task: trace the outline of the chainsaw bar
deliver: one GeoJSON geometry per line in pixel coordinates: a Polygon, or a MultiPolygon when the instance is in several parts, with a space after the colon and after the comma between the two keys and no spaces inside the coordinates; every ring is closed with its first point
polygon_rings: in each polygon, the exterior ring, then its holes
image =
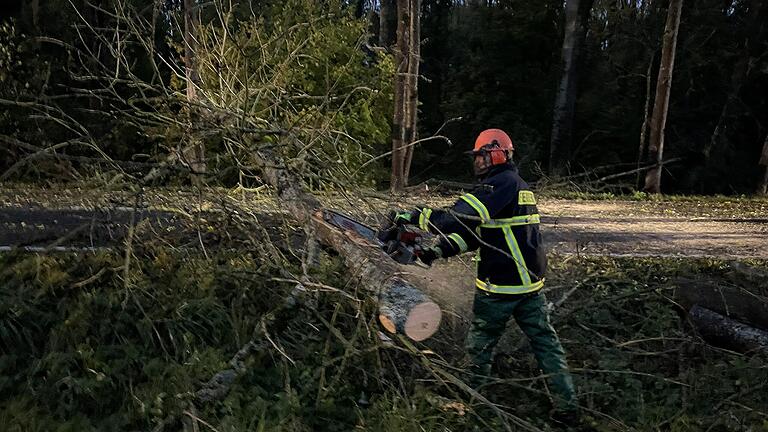
{"type": "Polygon", "coordinates": [[[323,209],[323,216],[325,221],[343,230],[352,231],[367,239],[375,242],[380,245],[383,243],[377,239],[377,230],[374,229],[343,214],[333,210],[323,209]]]}
{"type": "Polygon", "coordinates": [[[421,238],[419,234],[406,231],[403,227],[398,228],[395,226],[396,232],[390,231],[394,228],[381,232],[393,238],[386,239],[379,236],[380,232],[367,225],[357,221],[349,216],[333,210],[323,209],[323,217],[326,222],[343,230],[354,232],[366,239],[376,244],[380,247],[394,260],[402,264],[412,264],[416,263],[418,244],[421,238]]]}

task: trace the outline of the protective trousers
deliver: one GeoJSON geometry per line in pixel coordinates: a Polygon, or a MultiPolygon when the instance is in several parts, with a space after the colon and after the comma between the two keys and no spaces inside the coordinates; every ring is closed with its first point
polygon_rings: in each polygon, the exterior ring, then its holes
{"type": "Polygon", "coordinates": [[[504,331],[510,316],[514,316],[518,325],[528,338],[539,366],[544,374],[551,375],[549,379],[550,389],[553,394],[555,410],[576,410],[575,393],[572,378],[568,371],[564,351],[554,329],[550,323],[544,294],[538,292],[527,295],[490,295],[477,289],[474,300],[474,318],[467,339],[467,350],[472,362],[472,384],[476,386],[482,384],[491,371],[491,362],[493,351],[504,331]]]}

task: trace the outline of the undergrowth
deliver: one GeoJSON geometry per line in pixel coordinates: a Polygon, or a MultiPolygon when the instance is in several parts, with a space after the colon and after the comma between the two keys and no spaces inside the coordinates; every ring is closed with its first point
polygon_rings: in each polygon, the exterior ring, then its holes
{"type": "MultiPolygon", "coordinates": [[[[126,272],[124,256],[112,253],[45,255],[11,253],[0,256],[0,424],[8,431],[183,430],[183,421],[198,417],[200,430],[231,431],[307,431],[558,430],[547,423],[548,395],[533,358],[515,329],[494,363],[496,381],[481,391],[493,405],[478,400],[458,381],[464,361],[461,340],[438,345],[453,347],[438,353],[429,351],[430,341],[417,347],[400,339],[382,340],[375,320],[376,305],[333,256],[323,255],[298,302],[292,275],[302,271],[248,254],[220,252],[210,257],[160,250],[144,251],[126,272]],[[224,400],[193,406],[195,390],[226,366],[234,352],[256,335],[268,336],[224,400]]],[[[768,371],[764,356],[739,354],[707,345],[690,331],[672,294],[677,276],[694,277],[754,290],[768,279],[744,279],[727,263],[709,260],[631,259],[552,257],[548,296],[556,305],[552,317],[568,353],[586,418],[596,430],[768,431],[768,371]]],[[[750,263],[764,275],[768,270],[764,263],[750,263]]],[[[448,338],[447,331],[438,333],[435,338],[448,338]]]]}

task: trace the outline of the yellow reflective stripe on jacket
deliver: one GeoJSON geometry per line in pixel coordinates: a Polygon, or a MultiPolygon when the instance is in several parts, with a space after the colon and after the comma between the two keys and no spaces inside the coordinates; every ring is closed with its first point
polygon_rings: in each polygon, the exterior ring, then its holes
{"type": "Polygon", "coordinates": [[[502,229],[504,233],[507,244],[512,254],[523,285],[526,286],[531,285],[531,279],[525,262],[518,244],[510,226],[504,226],[502,229]]]}
{"type": "Polygon", "coordinates": [[[533,192],[528,190],[520,190],[518,194],[518,205],[536,205],[536,201],[535,196],[533,192]]]}
{"type": "Polygon", "coordinates": [[[516,217],[501,219],[492,219],[485,223],[481,224],[481,227],[486,228],[500,228],[512,226],[517,226],[535,224],[540,224],[540,214],[532,214],[530,215],[516,216],[516,217]]]}
{"type": "Polygon", "coordinates": [[[528,285],[497,285],[482,281],[483,280],[476,279],[476,286],[477,288],[488,292],[502,294],[523,294],[533,292],[541,289],[544,284],[544,279],[528,285]]]}
{"type": "Polygon", "coordinates": [[[468,246],[464,240],[460,235],[456,233],[452,233],[447,236],[447,237],[455,242],[458,246],[461,253],[465,252],[468,250],[468,246]]]}
{"type": "Polygon", "coordinates": [[[432,213],[432,209],[428,208],[424,208],[420,213],[418,224],[419,228],[424,231],[428,231],[429,229],[429,219],[432,213]]]}
{"type": "Polygon", "coordinates": [[[490,215],[487,209],[484,204],[471,193],[468,193],[460,197],[465,201],[477,212],[480,217],[482,222],[487,222],[491,220],[490,215]]]}

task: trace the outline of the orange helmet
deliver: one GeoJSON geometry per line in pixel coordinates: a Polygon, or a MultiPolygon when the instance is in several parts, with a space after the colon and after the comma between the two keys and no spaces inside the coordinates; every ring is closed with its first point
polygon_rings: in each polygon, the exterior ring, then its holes
{"type": "Polygon", "coordinates": [[[476,139],[472,153],[477,154],[486,152],[490,154],[490,159],[491,165],[496,165],[508,162],[508,152],[514,151],[514,146],[510,137],[503,131],[499,129],[488,129],[481,132],[476,139]]]}

